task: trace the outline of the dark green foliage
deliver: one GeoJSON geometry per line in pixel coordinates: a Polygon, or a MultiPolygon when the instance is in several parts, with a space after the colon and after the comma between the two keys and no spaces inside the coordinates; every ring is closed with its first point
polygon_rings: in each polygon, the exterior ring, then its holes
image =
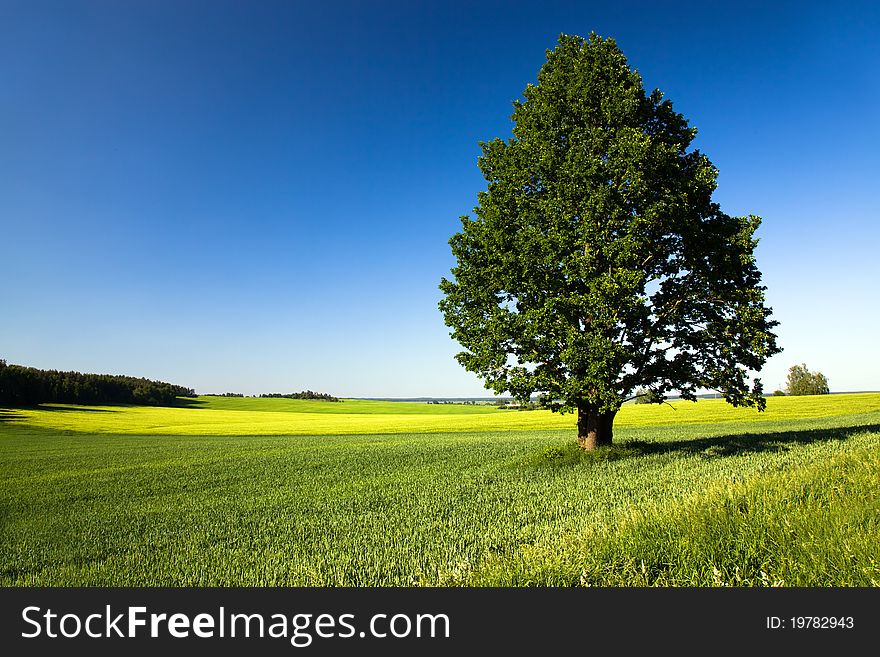
{"type": "Polygon", "coordinates": [[[778,389],[773,392],[773,396],[784,396],[787,394],[783,391],[778,389]]]}
{"type": "Polygon", "coordinates": [[[119,403],[163,406],[175,404],[177,397],[195,397],[194,389],[168,383],[121,375],[87,374],[71,371],[45,370],[0,362],[0,404],[10,406],[32,406],[43,403],[96,404],[119,403]]]}
{"type": "Polygon", "coordinates": [[[696,133],[658,89],[648,94],[613,40],[591,35],[589,41],[563,34],[538,75],[538,84],[526,87],[524,100],[515,102],[513,139],[484,142],[478,164],[489,186],[479,196],[474,218],[462,216],[462,230],[449,240],[456,260],[452,280],[442,279],[440,308],[453,336],[464,349],[456,360],[483,379],[487,388],[524,400],[541,390],[548,409],[613,415],[638,386],[650,387],[659,402],[672,390],[693,401],[699,389],[718,390],[731,405],[765,407],[760,379],[749,386],[747,372],[759,371],[768,357],[780,351],[753,254],[758,216],[730,217],[711,199],[718,172],[705,155],[689,147],[696,133]]]}
{"type": "Polygon", "coordinates": [[[794,396],[807,395],[829,394],[830,390],[827,378],[820,372],[810,372],[805,364],[792,366],[789,370],[787,381],[787,393],[794,396]]]}
{"type": "Polygon", "coordinates": [[[303,392],[284,394],[277,393],[261,394],[260,398],[276,398],[299,399],[315,400],[337,402],[342,401],[338,398],[325,393],[318,393],[308,390],[303,392]]]}

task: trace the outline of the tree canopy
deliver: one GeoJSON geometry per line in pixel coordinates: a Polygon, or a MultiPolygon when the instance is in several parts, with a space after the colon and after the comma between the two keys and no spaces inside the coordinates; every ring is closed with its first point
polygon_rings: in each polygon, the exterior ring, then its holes
{"type": "Polygon", "coordinates": [[[649,387],[660,402],[670,390],[695,401],[698,389],[718,390],[730,404],[765,407],[760,379],[749,385],[749,371],[759,371],[767,358],[779,351],[754,254],[758,216],[732,217],[711,200],[718,172],[706,156],[689,148],[696,132],[658,89],[647,95],[638,72],[632,70],[614,41],[591,34],[589,40],[563,35],[521,100],[514,102],[512,139],[483,142],[478,164],[488,185],[479,195],[474,217],[462,216],[462,229],[449,240],[456,262],[450,279],[442,278],[440,308],[453,337],[465,349],[455,357],[468,370],[483,378],[486,388],[524,400],[538,390],[552,411],[578,411],[578,441],[585,449],[611,443],[614,414],[638,387],[649,387]]]}
{"type": "Polygon", "coordinates": [[[810,372],[805,363],[790,367],[787,378],[787,384],[786,388],[787,394],[793,396],[808,395],[829,394],[830,390],[827,378],[821,372],[810,372]]]}

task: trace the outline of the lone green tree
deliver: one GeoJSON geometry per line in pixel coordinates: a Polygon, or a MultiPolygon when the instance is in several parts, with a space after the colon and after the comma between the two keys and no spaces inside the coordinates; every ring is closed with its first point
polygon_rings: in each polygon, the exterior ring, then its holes
{"type": "Polygon", "coordinates": [[[787,379],[787,393],[793,396],[810,395],[829,394],[830,390],[827,378],[821,372],[810,372],[805,364],[790,367],[787,379]]]}
{"type": "Polygon", "coordinates": [[[538,83],[526,87],[523,100],[514,102],[512,139],[483,142],[478,164],[489,186],[479,196],[474,218],[462,216],[462,229],[449,240],[456,262],[450,279],[442,278],[440,308],[453,337],[465,349],[455,357],[467,369],[482,378],[487,388],[525,400],[535,391],[543,392],[543,405],[551,410],[577,413],[578,442],[585,450],[611,444],[614,415],[637,387],[650,387],[659,402],[672,390],[693,401],[699,388],[718,390],[733,405],[765,406],[760,379],[748,384],[748,370],[759,371],[768,357],[780,351],[753,253],[758,216],[728,217],[711,198],[718,172],[704,154],[688,148],[696,133],[658,89],[646,95],[639,74],[631,68],[614,41],[591,34],[589,40],[563,34],[538,74],[538,83]]]}

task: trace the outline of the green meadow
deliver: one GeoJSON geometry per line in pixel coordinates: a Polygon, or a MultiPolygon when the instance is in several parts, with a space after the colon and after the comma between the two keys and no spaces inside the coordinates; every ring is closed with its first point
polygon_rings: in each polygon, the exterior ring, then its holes
{"type": "Polygon", "coordinates": [[[94,407],[45,405],[32,409],[0,409],[0,585],[13,586],[878,586],[880,575],[880,393],[769,398],[766,413],[732,408],[719,399],[655,406],[625,404],[615,424],[615,446],[588,454],[575,447],[574,416],[478,406],[348,400],[338,403],[299,400],[201,397],[174,408],[123,406],[94,407]]]}

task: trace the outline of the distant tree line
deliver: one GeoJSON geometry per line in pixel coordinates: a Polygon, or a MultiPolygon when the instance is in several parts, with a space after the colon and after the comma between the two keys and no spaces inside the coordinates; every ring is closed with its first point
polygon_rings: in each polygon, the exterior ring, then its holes
{"type": "Polygon", "coordinates": [[[261,394],[260,398],[276,398],[299,399],[316,400],[338,402],[341,400],[326,393],[318,393],[310,390],[300,392],[285,394],[275,393],[261,394]]]}
{"type": "Polygon", "coordinates": [[[15,406],[31,406],[43,403],[63,403],[92,405],[110,403],[123,403],[145,405],[173,405],[177,397],[194,397],[197,393],[193,389],[164,382],[121,375],[87,374],[71,371],[44,370],[7,363],[0,359],[0,405],[15,406]]]}
{"type": "Polygon", "coordinates": [[[537,410],[547,408],[547,403],[549,400],[545,395],[541,394],[534,399],[522,400],[513,399],[509,401],[500,400],[496,401],[496,405],[501,409],[506,410],[513,410],[526,411],[537,410]]]}
{"type": "Polygon", "coordinates": [[[224,392],[226,393],[205,393],[204,396],[230,397],[243,398],[245,395],[242,393],[224,392]]]}

